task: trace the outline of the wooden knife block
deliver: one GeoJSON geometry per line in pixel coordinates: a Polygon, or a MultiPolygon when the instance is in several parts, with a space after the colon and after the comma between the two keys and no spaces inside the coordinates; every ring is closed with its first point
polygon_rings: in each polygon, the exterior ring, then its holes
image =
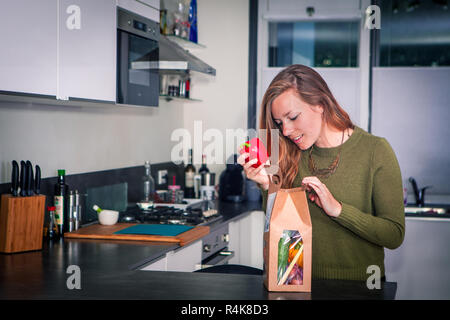
{"type": "Polygon", "coordinates": [[[45,210],[45,203],[46,197],[43,195],[37,195],[26,197],[14,197],[10,194],[3,194],[1,198],[0,223],[0,252],[5,253],[13,253],[36,250],[42,250],[43,234],[43,229],[45,210]]]}

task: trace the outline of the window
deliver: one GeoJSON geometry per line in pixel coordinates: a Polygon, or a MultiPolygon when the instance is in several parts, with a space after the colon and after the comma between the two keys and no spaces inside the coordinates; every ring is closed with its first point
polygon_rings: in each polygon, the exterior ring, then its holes
{"type": "Polygon", "coordinates": [[[384,67],[397,66],[450,66],[450,10],[448,7],[447,0],[431,0],[423,1],[415,0],[396,0],[392,1],[380,1],[381,16],[380,47],[379,65],[384,67]]]}
{"type": "Polygon", "coordinates": [[[358,67],[359,21],[338,21],[334,22],[328,21],[324,22],[320,21],[311,22],[269,22],[269,67],[284,67],[293,64],[303,64],[312,67],[358,67]]]}

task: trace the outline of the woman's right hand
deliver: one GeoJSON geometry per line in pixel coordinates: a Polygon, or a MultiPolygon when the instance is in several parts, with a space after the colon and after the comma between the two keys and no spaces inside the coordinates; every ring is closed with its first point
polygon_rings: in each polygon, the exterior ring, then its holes
{"type": "Polygon", "coordinates": [[[264,190],[268,190],[269,184],[270,183],[268,174],[264,168],[266,164],[262,164],[257,168],[252,167],[252,165],[258,162],[258,159],[253,159],[245,163],[245,159],[251,156],[249,153],[243,153],[237,158],[237,162],[243,167],[246,177],[260,185],[264,190]]]}

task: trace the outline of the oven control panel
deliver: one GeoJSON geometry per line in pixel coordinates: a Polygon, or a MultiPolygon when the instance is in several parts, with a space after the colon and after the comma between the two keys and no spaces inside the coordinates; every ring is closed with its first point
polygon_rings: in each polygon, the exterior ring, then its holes
{"type": "Polygon", "coordinates": [[[210,232],[210,233],[202,239],[203,244],[202,259],[203,260],[216,253],[228,246],[229,242],[228,224],[210,232]]]}

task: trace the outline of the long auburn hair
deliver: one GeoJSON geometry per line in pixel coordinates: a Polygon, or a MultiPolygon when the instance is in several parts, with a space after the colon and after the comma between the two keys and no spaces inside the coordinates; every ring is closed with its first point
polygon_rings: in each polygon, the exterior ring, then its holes
{"type": "MultiPolygon", "coordinates": [[[[304,102],[310,105],[319,105],[323,107],[323,121],[339,130],[344,130],[350,128],[355,128],[348,114],[339,104],[334,97],[323,78],[312,68],[299,64],[295,64],[284,69],[273,79],[265,93],[261,104],[260,125],[260,129],[266,129],[267,134],[266,139],[269,154],[270,154],[271,138],[270,129],[279,129],[279,126],[273,121],[271,110],[273,101],[284,92],[289,89],[295,89],[296,92],[304,102]]],[[[279,165],[283,188],[291,188],[294,180],[298,172],[298,166],[301,155],[301,150],[288,138],[280,134],[279,145],[279,165]]]]}

